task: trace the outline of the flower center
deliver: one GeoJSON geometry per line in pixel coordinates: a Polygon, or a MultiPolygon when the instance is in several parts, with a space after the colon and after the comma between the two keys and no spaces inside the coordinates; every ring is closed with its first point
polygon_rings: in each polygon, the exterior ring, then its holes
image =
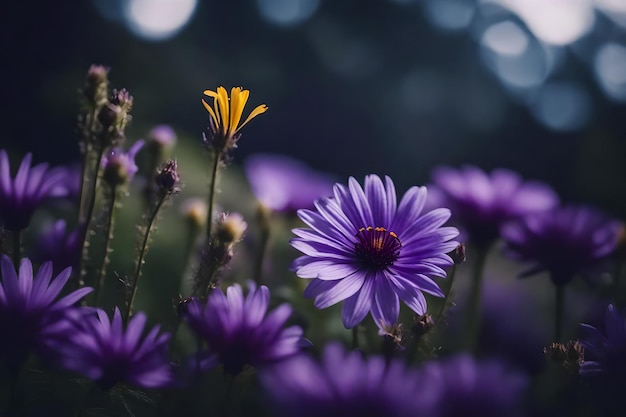
{"type": "Polygon", "coordinates": [[[381,270],[391,265],[398,259],[402,245],[396,233],[383,227],[375,227],[369,226],[360,228],[356,235],[357,241],[355,244],[355,249],[357,256],[366,267],[375,270],[381,270]]]}

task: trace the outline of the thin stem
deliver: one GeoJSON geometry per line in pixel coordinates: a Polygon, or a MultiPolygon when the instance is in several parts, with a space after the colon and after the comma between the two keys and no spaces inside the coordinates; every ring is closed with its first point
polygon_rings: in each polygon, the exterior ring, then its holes
{"type": "Polygon", "coordinates": [[[84,219],[81,239],[82,242],[81,247],[81,254],[78,271],[79,282],[79,286],[84,285],[83,280],[85,264],[88,254],[87,241],[88,243],[88,235],[94,210],[99,173],[100,173],[101,160],[104,153],[104,146],[99,148],[95,166],[94,175],[90,182],[90,193],[86,196],[87,202],[87,212],[84,219]]]}
{"type": "Polygon", "coordinates": [[[435,326],[438,326],[441,319],[442,319],[445,309],[449,304],[452,286],[453,284],[457,268],[457,263],[453,264],[450,272],[448,275],[447,284],[448,282],[447,288],[445,292],[445,296],[437,313],[434,319],[435,326]]]}
{"type": "Polygon", "coordinates": [[[214,159],[212,164],[212,168],[210,184],[208,200],[207,215],[207,225],[206,238],[207,242],[210,242],[212,234],[213,222],[213,218],[214,204],[217,185],[217,177],[219,165],[222,156],[220,152],[214,151],[214,159]]]}
{"type": "Polygon", "coordinates": [[[554,338],[554,342],[560,342],[562,333],[563,317],[564,311],[565,285],[557,285],[555,293],[555,307],[554,338]]]}
{"type": "Polygon", "coordinates": [[[85,222],[85,202],[86,198],[85,191],[88,175],[88,171],[89,158],[92,148],[91,140],[95,130],[95,122],[97,118],[98,109],[94,107],[93,111],[88,116],[88,120],[83,132],[83,139],[82,137],[84,148],[83,163],[81,167],[81,185],[79,193],[79,223],[85,222]]]}
{"type": "Polygon", "coordinates": [[[468,301],[468,322],[465,327],[466,331],[464,339],[464,347],[469,350],[475,350],[481,324],[481,301],[482,285],[484,272],[484,268],[489,249],[488,244],[477,248],[477,255],[474,262],[472,274],[470,293],[468,301]]]}
{"type": "Polygon", "coordinates": [[[145,233],[140,248],[139,256],[136,263],[130,298],[128,302],[124,323],[128,323],[128,320],[131,315],[133,306],[137,291],[139,279],[147,250],[149,238],[151,233],[154,222],[161,207],[167,198],[167,194],[163,194],[159,199],[155,207],[148,220],[146,232],[145,233]]]}
{"type": "Polygon", "coordinates": [[[254,273],[253,278],[258,287],[261,283],[261,278],[263,274],[263,265],[267,249],[270,236],[270,220],[269,218],[270,212],[263,207],[259,207],[257,215],[258,217],[260,232],[260,237],[259,247],[255,264],[254,273]]]}
{"type": "Polygon", "coordinates": [[[117,200],[118,191],[116,186],[112,186],[108,209],[108,219],[105,230],[105,242],[100,266],[99,270],[97,283],[94,295],[95,305],[98,305],[99,298],[104,282],[106,274],[106,270],[109,262],[110,244],[113,238],[115,211],[117,200]]]}
{"type": "Polygon", "coordinates": [[[13,245],[13,259],[14,265],[16,269],[19,267],[21,256],[22,230],[21,229],[12,231],[13,245]]]}
{"type": "Polygon", "coordinates": [[[357,325],[352,328],[352,348],[355,350],[359,348],[359,336],[358,331],[359,325],[357,325]]]}

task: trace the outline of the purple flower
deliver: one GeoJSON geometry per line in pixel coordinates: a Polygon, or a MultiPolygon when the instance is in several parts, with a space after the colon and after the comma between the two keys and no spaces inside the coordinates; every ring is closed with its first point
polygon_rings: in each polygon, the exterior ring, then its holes
{"type": "Polygon", "coordinates": [[[168,359],[168,349],[169,333],[159,333],[160,327],[156,326],[142,339],[142,335],[146,321],[145,313],[137,313],[131,319],[125,329],[119,309],[116,307],[111,321],[103,310],[97,308],[97,314],[88,316],[85,320],[76,323],[77,330],[67,345],[63,346],[61,363],[66,369],[78,372],[93,380],[103,389],[107,390],[119,383],[127,383],[144,388],[159,388],[167,386],[173,381],[172,367],[168,359]]]}
{"type": "Polygon", "coordinates": [[[73,305],[93,289],[84,287],[56,300],[71,275],[71,268],[67,268],[52,280],[52,262],[46,262],[39,269],[34,277],[32,265],[28,258],[22,259],[18,274],[10,259],[3,254],[0,259],[0,270],[2,277],[0,284],[0,334],[4,335],[0,344],[0,362],[6,360],[9,366],[17,364],[26,358],[31,350],[43,354],[47,348],[70,335],[74,331],[69,319],[79,312],[73,305]]]}
{"type": "Polygon", "coordinates": [[[563,285],[571,281],[575,274],[587,272],[601,260],[612,253],[616,245],[620,223],[605,216],[592,208],[583,206],[565,206],[546,212],[530,214],[520,220],[506,224],[502,228],[501,232],[505,242],[507,252],[516,259],[532,263],[532,266],[521,274],[525,277],[544,271],[549,272],[555,285],[563,285]]]}
{"type": "Polygon", "coordinates": [[[425,314],[427,307],[422,291],[442,298],[442,292],[431,276],[446,277],[446,272],[441,268],[454,263],[447,254],[459,245],[451,240],[459,233],[454,227],[440,227],[450,218],[450,210],[441,208],[422,213],[427,194],[426,187],[411,187],[398,204],[393,181],[385,176],[385,184],[377,175],[368,175],[363,189],[353,177],[349,179],[348,187],[336,183],[333,197],[316,200],[316,210],[299,210],[298,215],[310,228],[293,229],[298,238],[292,239],[291,245],[306,255],[296,259],[293,265],[299,278],[313,279],[305,290],[304,297],[315,297],[316,308],[325,308],[344,300],[343,311],[343,323],[346,328],[352,328],[361,322],[370,311],[377,325],[381,328],[392,326],[398,320],[400,299],[419,315],[425,314]]]}
{"type": "Polygon", "coordinates": [[[5,150],[0,150],[0,220],[7,230],[15,231],[24,229],[28,226],[34,212],[45,199],[52,197],[58,197],[67,195],[67,189],[61,185],[67,179],[65,171],[60,169],[49,169],[48,164],[44,163],[31,167],[32,155],[28,154],[24,157],[14,179],[11,178],[10,166],[8,156],[5,150]]]}
{"type": "Polygon", "coordinates": [[[176,134],[172,128],[168,125],[156,125],[148,134],[148,142],[151,147],[164,148],[173,147],[177,139],[176,134]]]}
{"type": "Polygon", "coordinates": [[[558,197],[554,191],[546,185],[535,181],[524,181],[517,173],[504,169],[497,169],[488,174],[476,167],[470,166],[464,166],[458,170],[447,167],[441,167],[434,170],[433,175],[434,184],[441,192],[440,206],[449,207],[454,215],[452,220],[462,226],[468,234],[471,241],[480,245],[489,244],[499,236],[499,228],[506,221],[534,212],[549,210],[558,204],[558,197]]]}
{"type": "Polygon", "coordinates": [[[314,200],[322,196],[331,195],[333,182],[329,176],[315,171],[300,161],[286,156],[274,154],[257,154],[247,158],[244,167],[254,195],[265,206],[275,211],[284,212],[293,212],[302,208],[312,208],[314,200]]]}
{"type": "Polygon", "coordinates": [[[466,354],[461,354],[454,357],[427,363],[421,370],[423,378],[434,389],[438,390],[438,411],[434,415],[441,417],[461,417],[470,416],[493,417],[508,417],[524,415],[522,411],[523,396],[528,381],[523,375],[508,369],[501,363],[497,361],[490,361],[478,362],[466,354]]]}
{"type": "Polygon", "coordinates": [[[320,364],[302,353],[260,373],[261,382],[269,396],[277,415],[284,416],[312,417],[381,416],[408,417],[435,416],[433,407],[439,397],[435,386],[415,371],[407,370],[404,363],[398,360],[387,361],[381,356],[375,356],[367,359],[358,351],[347,352],[337,342],[325,346],[320,364]]]}
{"type": "Polygon", "coordinates": [[[581,366],[579,371],[581,375],[588,376],[592,376],[601,375],[623,381],[626,381],[626,324],[623,317],[613,305],[609,305],[606,310],[604,321],[605,335],[596,328],[587,324],[581,324],[581,338],[580,342],[584,349],[584,353],[585,359],[581,366]]]}
{"type": "Polygon", "coordinates": [[[82,245],[80,229],[76,228],[71,230],[67,229],[65,220],[58,220],[43,229],[36,240],[36,249],[35,251],[37,260],[52,260],[56,273],[59,268],[71,267],[74,268],[78,263],[80,257],[82,245]]]}
{"type": "Polygon", "coordinates": [[[270,298],[269,289],[263,285],[257,288],[251,282],[248,295],[244,297],[241,285],[235,284],[227,289],[226,295],[218,289],[211,292],[205,305],[195,299],[187,304],[187,310],[184,315],[192,330],[209,344],[209,355],[222,363],[226,372],[238,375],[246,365],[258,367],[279,361],[298,352],[310,343],[302,338],[303,332],[299,326],[284,327],[292,311],[290,306],[284,303],[267,315],[270,298]]]}
{"type": "Polygon", "coordinates": [[[135,163],[135,157],[144,144],[144,140],[137,140],[131,147],[128,152],[124,152],[123,149],[117,147],[110,150],[108,154],[102,159],[103,177],[110,185],[115,186],[127,183],[131,181],[139,169],[135,163]]]}

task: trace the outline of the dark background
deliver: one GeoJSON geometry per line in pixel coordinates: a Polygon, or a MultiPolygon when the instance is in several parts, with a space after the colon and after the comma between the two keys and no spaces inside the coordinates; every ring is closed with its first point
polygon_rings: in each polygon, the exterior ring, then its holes
{"type": "MultiPolygon", "coordinates": [[[[474,164],[483,168],[508,167],[529,178],[543,179],[553,185],[565,201],[592,203],[623,218],[626,214],[624,187],[626,153],[624,105],[606,97],[595,81],[590,57],[575,53],[575,44],[557,48],[562,59],[559,68],[551,72],[547,80],[566,79],[583,88],[591,103],[588,121],[578,128],[553,131],[535,118],[527,104],[511,93],[485,64],[475,32],[489,19],[508,17],[524,24],[509,11],[497,8],[474,19],[466,30],[445,31],[432,24],[425,12],[425,1],[373,0],[321,1],[315,13],[301,24],[284,27],[269,23],[259,12],[256,1],[200,1],[189,24],[174,37],[163,41],[144,40],[131,33],[121,20],[103,18],[94,1],[2,2],[0,17],[2,100],[0,146],[18,154],[33,151],[35,161],[67,163],[79,158],[75,125],[78,89],[90,63],[109,65],[112,86],[128,88],[135,98],[134,118],[128,138],[141,138],[154,124],[170,123],[184,140],[199,142],[208,117],[200,102],[203,90],[240,85],[252,91],[247,109],[265,102],[270,110],[246,127],[235,157],[235,165],[254,152],[276,152],[292,155],[341,178],[377,173],[391,175],[401,189],[428,182],[431,169],[438,165],[474,164]],[[415,93],[405,93],[406,80],[414,79],[415,93]]],[[[595,31],[575,42],[578,46],[602,41],[604,35],[624,44],[625,32],[598,13],[595,31]]],[[[476,5],[473,0],[456,1],[476,5]]]]}

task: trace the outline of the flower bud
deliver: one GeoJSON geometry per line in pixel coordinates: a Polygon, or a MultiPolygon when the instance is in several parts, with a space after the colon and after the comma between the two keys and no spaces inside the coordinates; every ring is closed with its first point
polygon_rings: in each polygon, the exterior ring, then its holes
{"type": "Polygon", "coordinates": [[[177,162],[174,160],[168,160],[163,164],[161,169],[156,173],[155,181],[160,193],[169,194],[174,193],[179,191],[178,186],[180,182],[180,179],[177,168],[177,162]]]}

